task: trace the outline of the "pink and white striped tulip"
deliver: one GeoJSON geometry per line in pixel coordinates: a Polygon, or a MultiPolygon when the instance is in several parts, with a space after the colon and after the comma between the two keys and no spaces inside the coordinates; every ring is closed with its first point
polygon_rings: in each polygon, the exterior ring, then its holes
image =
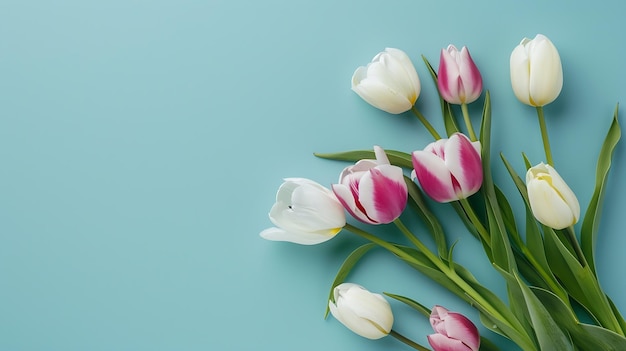
{"type": "Polygon", "coordinates": [[[459,313],[449,311],[445,308],[437,305],[433,307],[430,318],[430,322],[435,333],[428,336],[428,341],[434,351],[478,351],[480,344],[480,336],[477,327],[466,317],[459,313]]]}
{"type": "Polygon", "coordinates": [[[454,104],[465,104],[473,102],[480,97],[482,90],[482,77],[477,67],[472,59],[468,50],[464,45],[460,51],[453,45],[449,45],[446,49],[441,50],[440,60],[437,83],[439,91],[443,99],[449,103],[454,104]]]}
{"type": "Polygon", "coordinates": [[[414,170],[414,175],[418,180],[423,190],[434,200],[442,203],[449,202],[466,198],[477,192],[481,186],[483,178],[483,173],[480,153],[481,146],[479,141],[472,142],[464,135],[460,133],[455,133],[448,139],[440,139],[428,145],[424,150],[414,151],[412,155],[414,170]]]}
{"type": "Polygon", "coordinates": [[[365,223],[372,224],[382,224],[391,223],[400,216],[406,206],[408,196],[408,192],[403,173],[401,168],[390,164],[384,150],[378,146],[374,146],[376,160],[370,160],[366,159],[358,161],[355,165],[345,168],[340,175],[339,184],[333,184],[332,189],[339,200],[347,211],[355,218],[365,223]]]}

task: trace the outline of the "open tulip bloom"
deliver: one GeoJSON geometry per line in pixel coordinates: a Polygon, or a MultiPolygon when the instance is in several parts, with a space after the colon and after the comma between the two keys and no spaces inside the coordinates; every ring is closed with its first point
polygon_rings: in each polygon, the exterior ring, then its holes
{"type": "Polygon", "coordinates": [[[304,245],[312,245],[321,243],[331,239],[343,228],[346,222],[344,210],[332,191],[311,180],[300,178],[287,178],[277,191],[276,201],[269,214],[271,222],[277,226],[262,231],[260,235],[266,239],[276,241],[286,241],[304,245]]]}
{"type": "Polygon", "coordinates": [[[403,211],[407,202],[408,194],[403,172],[401,168],[390,164],[385,152],[382,148],[374,146],[376,160],[370,160],[366,159],[358,161],[355,165],[345,168],[341,173],[338,184],[333,184],[332,189],[339,200],[350,214],[355,218],[365,223],[372,224],[384,224],[393,222],[403,211]]]}
{"type": "MultiPolygon", "coordinates": [[[[428,61],[424,60],[440,95],[435,104],[441,106],[446,138],[442,139],[439,133],[413,105],[420,93],[420,82],[408,55],[397,49],[388,49],[377,55],[367,67],[359,67],[352,78],[352,89],[371,105],[391,113],[400,113],[411,109],[435,140],[422,150],[406,152],[374,146],[374,150],[361,150],[314,155],[322,158],[354,162],[343,169],[336,184],[329,189],[308,179],[288,177],[278,191],[269,216],[275,227],[264,230],[260,235],[266,239],[312,245],[332,239],[342,229],[366,242],[353,249],[340,266],[329,292],[327,311],[354,333],[369,339],[378,339],[389,335],[417,350],[429,350],[397,332],[390,305],[384,297],[345,280],[372,248],[381,248],[451,292],[455,296],[477,310],[484,327],[508,339],[522,351],[603,351],[626,350],[626,321],[599,283],[600,274],[595,263],[595,242],[601,237],[599,220],[613,153],[621,135],[617,107],[597,161],[595,187],[578,233],[575,228],[581,209],[576,196],[553,166],[542,106],[551,102],[560,94],[563,80],[560,57],[551,41],[541,34],[532,39],[524,39],[510,56],[512,89],[519,100],[537,109],[547,162],[531,167],[529,159],[524,152],[525,180],[500,152],[500,158],[517,191],[514,199],[525,206],[520,212],[500,185],[495,184],[491,152],[491,95],[486,89],[479,138],[473,131],[467,105],[482,94],[483,80],[467,49],[450,46],[440,52],[440,64],[437,75],[428,61]],[[480,282],[470,270],[455,260],[456,252],[473,246],[463,244],[476,237],[486,257],[506,289],[505,299],[480,282]],[[456,215],[471,235],[455,238],[459,245],[450,245],[449,228],[459,229],[451,223],[456,215]],[[460,104],[468,136],[460,132],[451,104],[460,104]],[[346,223],[346,211],[360,223],[346,223]],[[403,220],[412,214],[422,224],[403,220]],[[431,210],[431,205],[442,207],[442,212],[431,210]],[[421,239],[429,234],[433,240],[427,243],[421,239]],[[424,201],[424,194],[436,202],[424,201]],[[406,181],[409,171],[414,181],[406,181]],[[395,226],[377,226],[389,223],[395,226]]],[[[465,316],[437,305],[431,310],[409,297],[385,293],[389,297],[407,305],[429,319],[434,332],[426,337],[433,351],[498,351],[497,347],[478,332],[477,326],[465,316]]]]}
{"type": "Polygon", "coordinates": [[[478,191],[482,183],[483,175],[480,151],[480,142],[471,142],[464,134],[456,133],[448,139],[440,139],[428,145],[424,150],[414,151],[412,155],[415,176],[418,180],[424,192],[436,201],[443,203],[467,198],[478,191]]]}

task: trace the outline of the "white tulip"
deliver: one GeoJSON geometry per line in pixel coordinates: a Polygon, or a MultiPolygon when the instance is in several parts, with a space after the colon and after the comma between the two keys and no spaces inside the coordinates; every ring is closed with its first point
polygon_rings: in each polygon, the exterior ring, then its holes
{"type": "Polygon", "coordinates": [[[518,46],[513,51],[510,58],[510,71],[512,87],[517,98],[523,103],[533,106],[538,107],[546,105],[555,100],[559,95],[561,91],[563,83],[563,75],[561,62],[559,54],[553,43],[543,35],[539,34],[533,39],[524,38],[518,46]]]}
{"type": "Polygon", "coordinates": [[[367,102],[377,108],[392,114],[400,114],[412,108],[416,101],[420,93],[421,89],[420,81],[416,71],[409,57],[401,50],[387,47],[384,51],[376,55],[366,67],[362,66],[355,71],[352,78],[352,90],[367,102]]]}
{"type": "Polygon", "coordinates": [[[300,178],[287,178],[277,191],[276,202],[271,209],[269,216],[275,227],[264,230],[259,234],[265,239],[276,241],[286,241],[304,245],[312,245],[324,242],[333,238],[346,224],[345,212],[343,207],[332,191],[311,180],[300,178]]]}
{"type": "Polygon", "coordinates": [[[527,191],[532,212],[536,219],[541,223],[549,227],[556,229],[562,229],[573,225],[578,221],[580,214],[580,208],[579,203],[575,195],[553,167],[552,166],[541,163],[527,170],[526,179],[527,191]]]}
{"type": "Polygon", "coordinates": [[[394,320],[390,305],[382,295],[373,293],[356,284],[348,283],[344,283],[335,287],[333,292],[335,302],[329,301],[329,307],[333,316],[340,322],[355,333],[369,339],[379,339],[389,334],[391,330],[394,320]]]}

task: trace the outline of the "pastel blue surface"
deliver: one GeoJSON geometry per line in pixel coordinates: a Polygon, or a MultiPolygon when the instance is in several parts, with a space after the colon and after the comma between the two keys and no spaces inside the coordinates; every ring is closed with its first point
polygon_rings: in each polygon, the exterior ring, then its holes
{"type": "MultiPolygon", "coordinates": [[[[522,170],[521,151],[537,162],[543,158],[535,111],[517,101],[510,88],[508,65],[510,53],[523,37],[543,33],[552,39],[562,56],[565,84],[560,98],[545,109],[558,170],[576,192],[584,210],[592,192],[595,161],[616,103],[626,99],[622,2],[512,1],[284,1],[162,1],[54,1],[6,0],[0,3],[0,350],[409,350],[391,337],[372,342],[354,335],[332,318],[323,319],[328,289],[344,257],[362,241],[347,232],[322,245],[310,247],[264,241],[257,234],[271,225],[267,216],[282,177],[307,177],[329,186],[346,164],[316,159],[311,153],[371,148],[374,144],[407,151],[423,148],[431,139],[411,114],[391,116],[368,105],[349,89],[354,69],[386,47],[402,48],[413,59],[424,88],[417,105],[442,131],[436,93],[419,55],[425,55],[436,67],[441,47],[468,45],[493,99],[493,153],[503,152],[522,170]]],[[[626,312],[623,213],[626,203],[626,147],[622,142],[616,149],[598,245],[600,281],[619,307],[626,312]]],[[[375,292],[387,291],[411,297],[428,306],[440,304],[478,318],[471,308],[382,251],[375,251],[349,278],[375,292]]],[[[478,243],[453,219],[445,224],[457,244],[456,257],[482,281],[504,297],[503,282],[487,262],[478,243]]],[[[397,330],[424,344],[430,329],[427,320],[394,302],[397,330]]],[[[500,163],[494,158],[495,179],[514,197],[515,193],[500,163]]],[[[505,340],[484,332],[506,350],[511,348],[505,340]]],[[[472,114],[477,118],[481,107],[472,105],[472,114]]]]}

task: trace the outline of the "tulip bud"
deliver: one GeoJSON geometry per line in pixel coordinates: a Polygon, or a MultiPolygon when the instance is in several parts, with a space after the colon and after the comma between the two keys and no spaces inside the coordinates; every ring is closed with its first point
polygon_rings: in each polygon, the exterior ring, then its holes
{"type": "Polygon", "coordinates": [[[333,289],[334,303],[329,300],[329,309],[333,316],[340,322],[355,333],[363,337],[370,339],[379,339],[389,334],[391,330],[394,320],[391,308],[389,304],[382,295],[373,293],[358,285],[350,283],[343,283],[333,289]]]}
{"type": "Polygon", "coordinates": [[[512,87],[517,98],[523,103],[537,107],[543,106],[549,104],[557,98],[561,91],[563,83],[563,77],[561,61],[558,51],[551,41],[545,36],[539,34],[533,39],[524,38],[518,46],[513,51],[510,58],[510,71],[512,87]]]}
{"type": "Polygon", "coordinates": [[[465,46],[459,51],[454,45],[449,45],[447,49],[442,49],[441,52],[437,83],[439,91],[443,99],[449,103],[454,104],[465,104],[473,102],[481,95],[482,89],[482,77],[477,67],[473,61],[468,50],[465,46]]]}
{"type": "Polygon", "coordinates": [[[480,151],[480,141],[472,142],[463,134],[455,133],[448,139],[441,139],[428,145],[424,150],[414,151],[412,155],[414,170],[413,174],[418,180],[424,192],[436,201],[444,203],[466,198],[478,191],[482,183],[483,175],[480,151]]]}
{"type": "Polygon", "coordinates": [[[377,160],[360,160],[355,165],[347,167],[341,173],[338,184],[333,184],[332,189],[339,200],[352,216],[362,222],[370,224],[382,224],[391,223],[400,216],[406,206],[408,195],[408,191],[402,168],[391,165],[383,149],[375,145],[374,149],[377,160]]]}
{"type": "Polygon", "coordinates": [[[527,191],[531,209],[534,216],[539,222],[549,227],[556,229],[562,229],[573,225],[578,221],[580,213],[580,207],[576,196],[553,167],[543,163],[541,163],[527,170],[526,179],[527,191]]]}
{"type": "Polygon", "coordinates": [[[392,114],[399,114],[409,110],[415,103],[421,91],[421,87],[418,75],[409,57],[402,51],[398,49],[388,48],[376,55],[366,67],[362,66],[355,71],[352,78],[352,90],[367,102],[377,108],[392,114]]]}
{"type": "Polygon", "coordinates": [[[430,318],[430,322],[433,328],[436,333],[428,336],[428,343],[432,346],[434,351],[478,351],[480,344],[480,336],[477,328],[469,319],[461,314],[449,311],[443,307],[439,306],[435,306],[432,310],[430,318]]]}
{"type": "Polygon", "coordinates": [[[276,227],[264,230],[259,234],[265,239],[276,241],[286,241],[298,244],[309,245],[317,244],[332,239],[345,225],[346,221],[344,209],[332,191],[311,180],[300,178],[287,178],[277,191],[276,201],[269,214],[270,219],[276,227]]]}

